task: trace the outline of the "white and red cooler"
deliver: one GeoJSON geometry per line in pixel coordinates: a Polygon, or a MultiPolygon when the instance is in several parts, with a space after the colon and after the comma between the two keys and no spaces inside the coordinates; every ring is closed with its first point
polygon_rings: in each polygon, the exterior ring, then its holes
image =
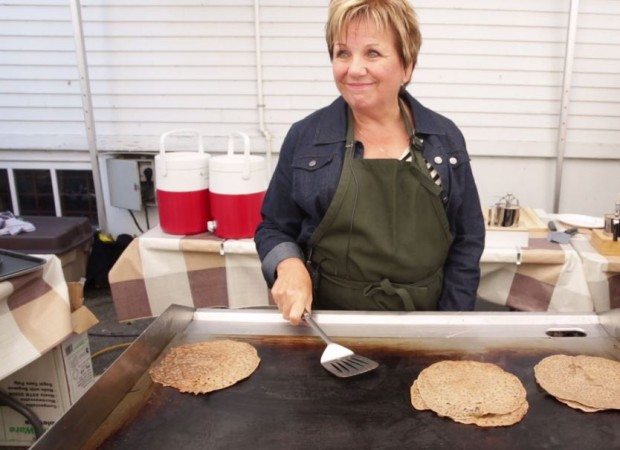
{"type": "Polygon", "coordinates": [[[267,174],[265,158],[261,156],[250,155],[250,138],[245,134],[238,131],[229,136],[227,155],[213,156],[209,163],[210,195],[210,203],[212,220],[209,224],[209,230],[219,237],[230,239],[252,238],[261,219],[260,211],[267,187],[267,174]],[[244,154],[234,154],[235,135],[240,136],[244,143],[244,154]]]}
{"type": "Polygon", "coordinates": [[[162,135],[160,139],[160,154],[155,157],[155,183],[160,225],[163,231],[169,234],[182,235],[196,234],[207,231],[207,224],[210,219],[209,190],[209,161],[212,156],[204,152],[202,137],[197,129],[175,129],[162,135]],[[198,152],[172,152],[166,153],[165,147],[166,139],[173,134],[187,134],[196,135],[198,143],[198,152]]]}

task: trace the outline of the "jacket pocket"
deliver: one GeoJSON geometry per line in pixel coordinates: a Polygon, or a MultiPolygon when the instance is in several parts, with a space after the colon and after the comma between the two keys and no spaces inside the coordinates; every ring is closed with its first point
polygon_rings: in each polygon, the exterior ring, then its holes
{"type": "Polygon", "coordinates": [[[330,164],[333,159],[333,155],[326,155],[324,156],[305,156],[297,157],[292,163],[293,169],[298,169],[310,172],[314,172],[330,164]]]}
{"type": "Polygon", "coordinates": [[[333,154],[328,155],[312,156],[300,156],[294,159],[292,163],[293,183],[293,190],[292,195],[296,202],[307,212],[313,216],[317,214],[322,215],[326,210],[333,197],[340,175],[340,165],[335,163],[335,159],[333,154]]]}

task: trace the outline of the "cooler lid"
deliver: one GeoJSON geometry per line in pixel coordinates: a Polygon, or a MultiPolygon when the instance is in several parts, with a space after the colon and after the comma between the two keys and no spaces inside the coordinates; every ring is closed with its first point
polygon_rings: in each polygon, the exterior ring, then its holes
{"type": "MultiPolygon", "coordinates": [[[[200,170],[208,167],[211,155],[206,153],[186,152],[176,152],[172,153],[167,153],[164,155],[156,155],[155,158],[156,164],[160,167],[165,166],[165,170],[200,170]]],[[[156,169],[156,175],[157,173],[157,167],[156,169]]]]}
{"type": "Polygon", "coordinates": [[[219,156],[213,156],[209,163],[211,172],[233,172],[237,173],[248,169],[252,172],[259,171],[266,171],[265,159],[263,156],[249,155],[223,155],[219,156]]]}

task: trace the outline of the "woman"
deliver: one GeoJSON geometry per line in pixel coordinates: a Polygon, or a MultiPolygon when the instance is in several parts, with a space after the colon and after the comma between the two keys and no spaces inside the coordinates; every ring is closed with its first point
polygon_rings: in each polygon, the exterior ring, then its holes
{"type": "Polygon", "coordinates": [[[484,245],[484,224],[478,195],[463,136],[451,121],[421,105],[405,89],[412,76],[421,42],[416,15],[407,0],[335,0],[330,3],[326,37],[335,81],[341,97],[292,126],[283,143],[278,163],[266,195],[262,210],[263,221],[258,227],[255,239],[265,278],[283,317],[293,324],[299,324],[304,310],[319,309],[400,310],[473,310],[480,275],[479,261],[484,245]]]}

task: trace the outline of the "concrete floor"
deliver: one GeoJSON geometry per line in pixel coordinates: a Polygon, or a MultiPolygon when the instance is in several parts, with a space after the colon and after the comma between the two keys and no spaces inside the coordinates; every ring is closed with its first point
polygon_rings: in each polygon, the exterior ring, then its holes
{"type": "Polygon", "coordinates": [[[122,354],[126,347],[118,344],[128,344],[132,342],[152,323],[154,319],[142,319],[131,322],[119,322],[114,307],[109,288],[94,288],[85,290],[85,304],[98,319],[99,323],[88,331],[90,347],[93,358],[93,370],[96,376],[100,375],[122,354]]]}

